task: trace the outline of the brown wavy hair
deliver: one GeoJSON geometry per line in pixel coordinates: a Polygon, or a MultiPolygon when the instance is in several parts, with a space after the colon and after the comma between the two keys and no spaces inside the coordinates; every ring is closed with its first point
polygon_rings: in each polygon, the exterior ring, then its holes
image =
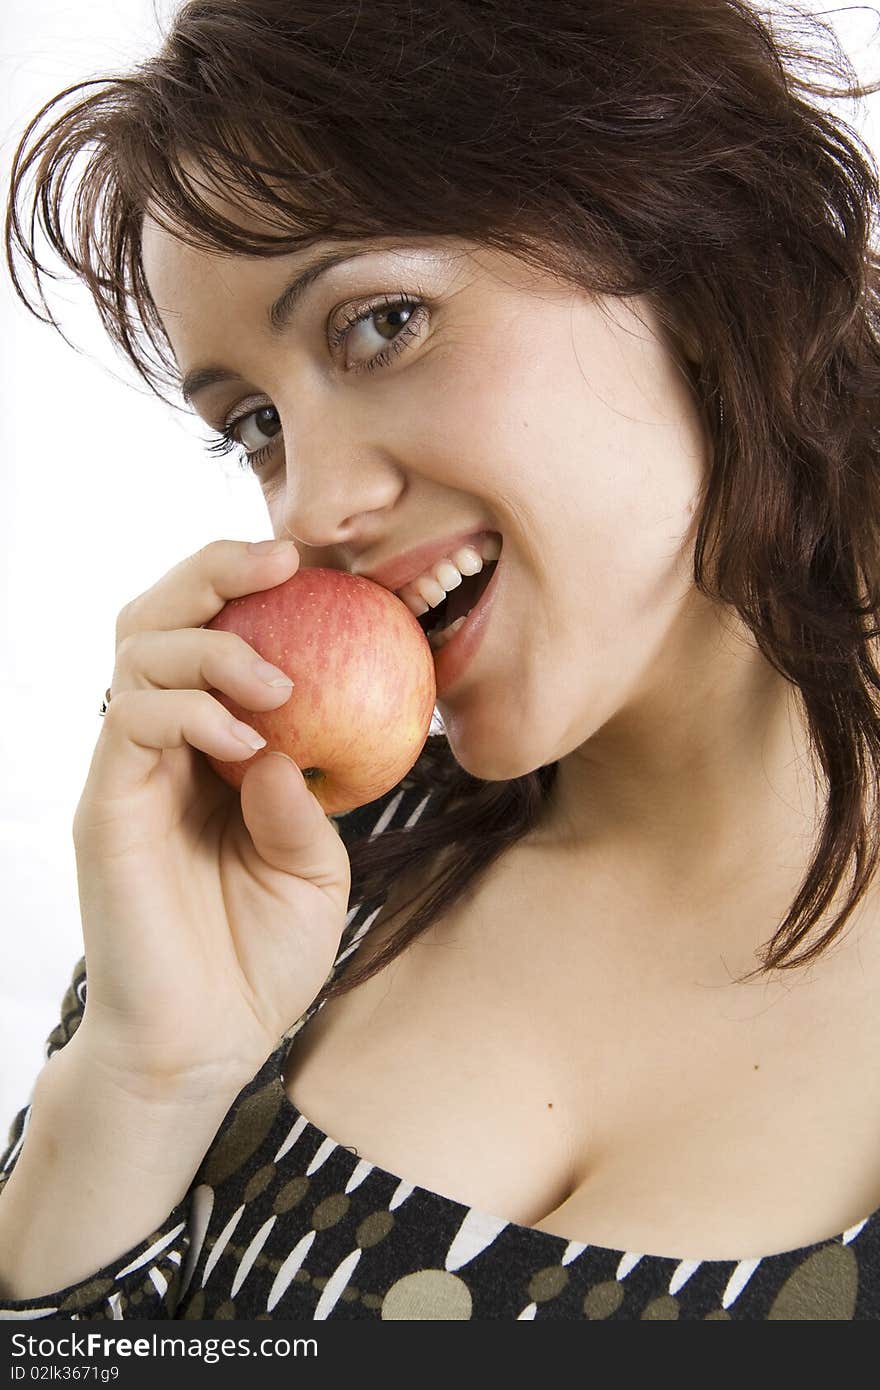
{"type": "MultiPolygon", "coordinates": [[[[90,291],[107,332],[155,393],[179,390],[179,373],[144,276],[140,241],[145,202],[197,246],[265,257],[300,250],[324,239],[413,234],[462,237],[510,253],[593,294],[649,297],[663,324],[693,327],[700,361],[681,361],[709,426],[714,454],[700,500],[693,581],[705,596],[736,609],[766,658],[799,691],[828,790],[820,841],[795,899],[749,976],[806,964],[831,944],[866,890],[880,855],[871,824],[880,763],[876,668],[870,647],[880,600],[880,261],[871,239],[880,198],[876,163],[854,129],[809,97],[856,98],[880,90],[860,83],[829,24],[792,4],[763,17],[742,0],[547,0],[538,8],[519,0],[190,0],[177,11],[157,55],[128,73],[77,83],[48,102],[27,126],[15,154],[6,227],[7,259],[16,290],[32,311],[61,330],[47,303],[37,232],[90,291]],[[277,231],[254,232],[223,218],[186,175],[190,157],[227,197],[258,207],[277,231]],[[854,873],[845,905],[822,934],[810,939],[853,859],[854,873]],[[22,259],[37,291],[31,300],[18,269],[22,259]]],[[[444,734],[432,734],[402,786],[435,793],[431,814],[412,827],[351,840],[352,898],[377,898],[404,874],[428,870],[430,894],[373,959],[326,986],[319,999],[346,991],[374,974],[457,902],[498,855],[536,824],[554,786],[556,762],[509,781],[483,782],[457,765],[444,734]]]]}

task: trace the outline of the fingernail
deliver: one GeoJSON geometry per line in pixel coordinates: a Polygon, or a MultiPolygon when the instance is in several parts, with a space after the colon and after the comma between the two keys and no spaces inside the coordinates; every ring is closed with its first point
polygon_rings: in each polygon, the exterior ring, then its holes
{"type": "Polygon", "coordinates": [[[294,542],[289,540],[280,540],[271,538],[263,541],[248,544],[248,551],[253,554],[260,555],[266,555],[284,552],[285,551],[291,551],[294,546],[294,542]]]}
{"type": "Polygon", "coordinates": [[[237,739],[256,751],[266,746],[266,740],[250,726],[238,720],[233,720],[231,731],[237,739]]]}
{"type": "Polygon", "coordinates": [[[254,671],[260,680],[272,687],[293,687],[293,682],[288,675],[272,664],[260,659],[254,664],[254,671]]]}

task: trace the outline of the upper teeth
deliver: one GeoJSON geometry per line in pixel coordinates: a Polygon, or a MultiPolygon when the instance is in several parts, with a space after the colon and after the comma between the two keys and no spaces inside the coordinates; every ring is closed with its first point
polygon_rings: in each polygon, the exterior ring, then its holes
{"type": "Polygon", "coordinates": [[[483,537],[482,541],[461,546],[449,556],[438,561],[421,575],[396,592],[398,597],[404,601],[417,618],[441,604],[449,592],[461,584],[463,575],[471,576],[480,572],[485,564],[498,560],[501,550],[501,540],[495,535],[483,537]]]}

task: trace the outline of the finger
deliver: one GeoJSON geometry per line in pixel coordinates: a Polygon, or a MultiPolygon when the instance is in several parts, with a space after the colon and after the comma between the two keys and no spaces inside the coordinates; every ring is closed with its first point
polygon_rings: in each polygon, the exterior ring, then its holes
{"type": "Polygon", "coordinates": [[[201,690],[132,690],[122,692],[110,702],[94,752],[83,799],[86,803],[119,801],[137,793],[155,770],[165,750],[190,746],[219,759],[242,760],[253,755],[258,746],[264,746],[255,730],[235,719],[217,699],[201,690]]]}
{"type": "Polygon", "coordinates": [[[149,631],[132,634],[123,639],[117,651],[116,667],[111,685],[111,700],[125,691],[139,689],[220,690],[244,708],[262,710],[279,707],[290,697],[293,682],[287,674],[265,660],[237,633],[194,628],[171,631],[149,631]]]}
{"type": "Polygon", "coordinates": [[[303,878],[326,890],[339,890],[346,901],[350,886],[350,864],[345,847],[296,764],[288,756],[272,751],[255,760],[245,773],[241,788],[241,808],[243,820],[260,857],[274,868],[303,878]]]}
{"type": "Polygon", "coordinates": [[[254,553],[247,542],[223,539],[207,545],[175,566],[147,590],[124,607],[117,618],[116,631],[117,644],[132,633],[153,630],[167,631],[184,628],[196,628],[210,621],[223,607],[227,600],[276,586],[292,576],[299,566],[299,554],[293,542],[279,542],[282,548],[271,553],[254,553]]]}

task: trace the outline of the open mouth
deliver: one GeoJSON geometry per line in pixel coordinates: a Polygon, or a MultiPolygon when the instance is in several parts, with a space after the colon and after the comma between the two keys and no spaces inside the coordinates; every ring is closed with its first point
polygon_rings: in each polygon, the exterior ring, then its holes
{"type": "Polygon", "coordinates": [[[498,562],[495,560],[484,564],[482,569],[475,575],[462,577],[462,582],[448,594],[441,604],[429,610],[417,619],[426,635],[433,650],[439,650],[463,624],[465,619],[478,603],[489,584],[498,562]]]}

